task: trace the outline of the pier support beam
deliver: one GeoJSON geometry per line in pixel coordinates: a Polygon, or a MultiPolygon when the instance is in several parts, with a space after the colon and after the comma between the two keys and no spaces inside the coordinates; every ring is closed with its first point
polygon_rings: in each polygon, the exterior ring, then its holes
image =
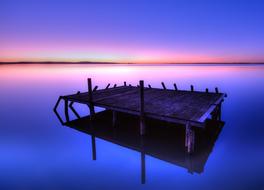
{"type": "Polygon", "coordinates": [[[140,141],[140,145],[141,153],[140,151],[141,157],[141,184],[145,184],[146,180],[146,170],[145,157],[146,153],[145,152],[145,142],[144,138],[146,137],[142,136],[141,135],[140,141]]]}
{"type": "Polygon", "coordinates": [[[142,79],[140,82],[140,135],[144,135],[145,133],[145,124],[144,109],[144,82],[142,79]]]}
{"type": "Polygon", "coordinates": [[[222,109],[221,111],[222,107],[221,109],[222,105],[222,102],[220,102],[215,108],[213,112],[212,111],[211,116],[212,120],[217,121],[221,121],[221,113],[222,109]]]}
{"type": "Polygon", "coordinates": [[[88,107],[89,105],[90,115],[90,116],[91,121],[94,117],[95,113],[93,102],[92,91],[93,93],[92,88],[92,83],[91,78],[88,78],[88,89],[89,99],[89,103],[88,107]]]}
{"type": "Polygon", "coordinates": [[[188,173],[193,174],[194,173],[193,164],[192,155],[188,154],[187,154],[185,159],[186,159],[187,166],[188,172],[188,173]]]}
{"type": "Polygon", "coordinates": [[[189,123],[188,121],[186,125],[185,129],[186,127],[185,140],[185,147],[187,148],[187,152],[190,153],[192,153],[194,150],[195,134],[194,130],[192,128],[189,123]]]}
{"type": "Polygon", "coordinates": [[[112,120],[113,118],[112,123],[114,127],[116,126],[117,116],[117,112],[116,111],[112,111],[112,118],[113,116],[112,120]]]}

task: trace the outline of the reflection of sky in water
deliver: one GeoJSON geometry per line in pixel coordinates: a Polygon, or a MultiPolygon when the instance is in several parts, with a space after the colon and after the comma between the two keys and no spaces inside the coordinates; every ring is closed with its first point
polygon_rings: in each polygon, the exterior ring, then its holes
{"type": "Polygon", "coordinates": [[[0,118],[1,122],[0,145],[0,167],[1,171],[0,178],[0,186],[4,189],[8,187],[26,188],[30,187],[57,188],[108,188],[112,187],[119,188],[178,188],[183,189],[203,188],[207,189],[228,187],[233,188],[251,188],[263,186],[264,166],[263,162],[264,158],[263,148],[264,142],[262,124],[263,120],[264,94],[263,86],[264,78],[264,66],[258,66],[164,66],[110,65],[55,65],[51,66],[39,65],[12,66],[2,65],[0,69],[0,118]],[[208,87],[212,91],[216,85],[222,91],[227,92],[228,96],[223,105],[223,119],[226,123],[205,166],[205,171],[201,174],[190,175],[186,169],[162,161],[146,155],[147,184],[140,186],[140,153],[97,139],[97,161],[91,161],[91,137],[71,129],[62,127],[52,111],[58,96],[87,90],[86,77],[92,77],[94,84],[104,87],[109,83],[122,84],[125,79],[128,83],[136,84],[140,78],[155,86],[161,86],[159,82],[164,81],[171,89],[174,80],[180,89],[189,89],[190,84],[194,85],[195,89],[202,90],[208,87]]]}

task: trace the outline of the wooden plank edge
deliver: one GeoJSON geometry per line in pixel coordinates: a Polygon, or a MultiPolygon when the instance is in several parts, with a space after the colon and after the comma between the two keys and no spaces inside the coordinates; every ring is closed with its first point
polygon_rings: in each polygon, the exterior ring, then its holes
{"type": "Polygon", "coordinates": [[[219,98],[215,103],[210,106],[206,113],[205,113],[197,120],[200,122],[204,122],[213,111],[216,107],[217,106],[222,102],[220,101],[223,101],[226,96],[226,94],[222,94],[220,98],[219,96],[219,98]]]}

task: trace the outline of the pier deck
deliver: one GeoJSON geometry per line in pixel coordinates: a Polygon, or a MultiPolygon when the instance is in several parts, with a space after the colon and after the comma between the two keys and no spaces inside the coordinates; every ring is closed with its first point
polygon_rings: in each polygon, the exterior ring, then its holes
{"type": "MultiPolygon", "coordinates": [[[[146,117],[155,118],[172,122],[181,123],[186,123],[186,121],[190,121],[194,125],[201,126],[205,120],[215,107],[220,103],[224,96],[225,95],[221,93],[215,94],[217,93],[194,92],[178,90],[179,91],[172,90],[168,90],[149,88],[144,88],[144,113],[146,117]]],[[[114,88],[104,89],[93,92],[93,102],[94,106],[106,108],[111,110],[123,112],[128,113],[135,115],[140,115],[140,92],[139,87],[124,86],[114,88]]],[[[89,93],[85,93],[75,94],[74,95],[64,96],[67,100],[85,104],[89,104],[89,93]]]]}
{"type": "MultiPolygon", "coordinates": [[[[170,89],[167,89],[164,83],[162,83],[163,89],[153,88],[149,85],[149,87],[144,87],[144,82],[140,80],[140,84],[137,86],[126,85],[126,83],[122,86],[109,88],[109,85],[104,89],[97,90],[97,85],[92,91],[92,86],[91,79],[88,79],[88,92],[79,93],[64,96],[60,96],[54,108],[55,113],[61,99],[65,101],[64,107],[66,122],[69,122],[69,117],[68,108],[70,108],[77,117],[80,118],[77,112],[73,107],[73,103],[78,103],[85,104],[89,106],[91,118],[96,117],[94,106],[104,108],[113,112],[113,125],[116,121],[118,111],[119,112],[140,116],[140,134],[145,135],[145,118],[151,118],[174,123],[182,124],[186,126],[186,145],[188,148],[188,152],[191,152],[192,146],[194,139],[194,135],[192,127],[204,127],[206,119],[212,115],[212,118],[216,120],[220,120],[221,114],[221,105],[225,95],[224,93],[219,93],[217,87],[215,92],[208,92],[208,90],[201,92],[195,91],[192,85],[190,91],[177,89],[176,84],[174,90],[170,89]]],[[[59,120],[63,123],[62,119],[59,120]]]]}

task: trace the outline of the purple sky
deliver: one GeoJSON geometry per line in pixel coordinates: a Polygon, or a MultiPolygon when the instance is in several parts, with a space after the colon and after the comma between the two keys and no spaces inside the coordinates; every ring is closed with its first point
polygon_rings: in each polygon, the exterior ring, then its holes
{"type": "Polygon", "coordinates": [[[149,1],[143,0],[69,0],[0,0],[0,61],[105,61],[128,62],[253,62],[264,62],[264,1],[256,0],[172,0],[153,0],[149,1]]]}

